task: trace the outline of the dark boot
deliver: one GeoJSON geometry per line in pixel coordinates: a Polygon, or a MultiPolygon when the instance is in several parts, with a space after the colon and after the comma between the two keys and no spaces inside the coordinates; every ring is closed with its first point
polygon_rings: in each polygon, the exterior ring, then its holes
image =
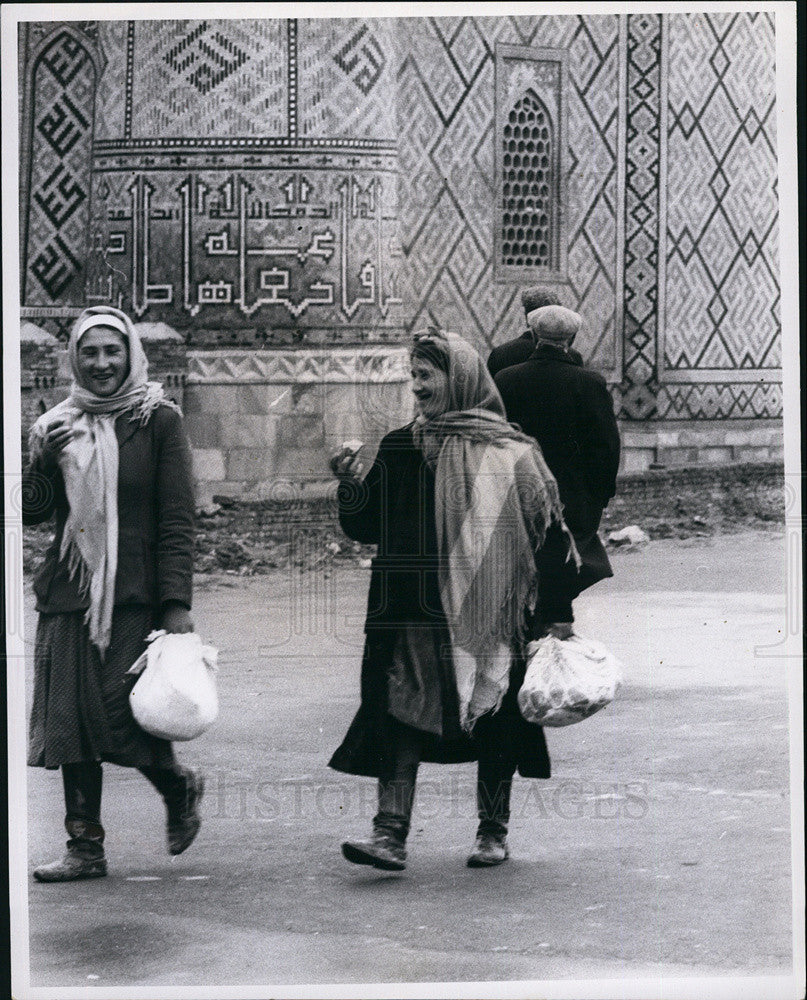
{"type": "Polygon", "coordinates": [[[390,825],[381,825],[375,821],[372,837],[366,840],[347,841],[342,844],[342,853],[347,860],[355,864],[368,865],[382,870],[395,871],[405,870],[406,864],[406,850],[405,846],[406,832],[399,828],[397,829],[390,825]]]}
{"type": "Polygon", "coordinates": [[[204,792],[204,779],[201,773],[178,767],[176,769],[143,767],[139,769],[157,789],[165,800],[167,816],[167,840],[169,852],[173,855],[180,855],[191,845],[201,826],[199,808],[204,792]]]}
{"type": "Polygon", "coordinates": [[[504,831],[482,830],[478,832],[473,850],[467,860],[468,867],[489,867],[501,864],[509,857],[509,851],[506,840],[507,833],[506,828],[504,831]]]}
{"type": "Polygon", "coordinates": [[[501,864],[510,856],[506,840],[510,813],[510,797],[515,766],[497,756],[483,753],[479,761],[477,787],[477,798],[479,823],[475,845],[467,861],[468,867],[489,867],[501,864]]]}
{"type": "Polygon", "coordinates": [[[397,723],[392,725],[392,744],[385,772],[378,785],[378,811],[373,822],[373,833],[370,839],[344,842],[342,846],[343,856],[352,863],[372,866],[383,870],[400,871],[406,868],[406,851],[405,844],[409,829],[421,750],[422,736],[415,730],[397,723]]]}
{"type": "Polygon", "coordinates": [[[42,882],[61,882],[106,876],[107,866],[103,846],[105,834],[100,821],[100,810],[102,783],[101,765],[92,761],[74,764],[63,765],[62,770],[66,809],[65,826],[69,836],[66,853],[61,860],[36,868],[33,873],[35,880],[42,882]]]}

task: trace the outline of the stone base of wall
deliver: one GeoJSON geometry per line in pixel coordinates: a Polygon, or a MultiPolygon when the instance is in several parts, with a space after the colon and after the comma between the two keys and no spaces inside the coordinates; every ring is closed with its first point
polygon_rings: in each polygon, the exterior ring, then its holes
{"type": "Polygon", "coordinates": [[[371,461],[384,433],[411,420],[412,400],[409,384],[409,363],[407,347],[376,345],[346,348],[298,348],[294,350],[239,350],[189,351],[185,400],[185,422],[192,445],[198,502],[204,506],[218,495],[243,500],[279,501],[323,497],[333,485],[327,458],[344,440],[358,438],[365,442],[364,462],[371,461]]]}
{"type": "Polygon", "coordinates": [[[775,461],[783,461],[783,429],[781,420],[717,420],[713,421],[622,423],[620,427],[622,438],[622,454],[621,473],[626,474],[657,468],[669,468],[721,464],[775,461]]]}

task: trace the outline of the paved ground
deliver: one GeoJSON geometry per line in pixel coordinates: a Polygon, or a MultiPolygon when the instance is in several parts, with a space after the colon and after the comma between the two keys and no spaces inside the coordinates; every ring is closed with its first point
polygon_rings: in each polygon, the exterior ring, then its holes
{"type": "MultiPolygon", "coordinates": [[[[606,641],[627,665],[628,684],[617,702],[583,724],[548,733],[555,777],[545,782],[516,781],[510,863],[497,870],[473,871],[463,865],[473,837],[473,766],[423,766],[407,872],[389,876],[348,865],[339,854],[340,839],[367,831],[373,810],[373,781],[333,773],[324,765],[355,711],[366,571],[354,568],[331,575],[200,578],[195,616],[203,635],[221,648],[221,720],[210,733],[179,750],[183,761],[204,766],[208,776],[202,832],[190,851],[174,860],[164,852],[162,804],[137,773],[107,767],[104,807],[110,876],[94,882],[52,887],[29,882],[31,983],[37,987],[512,980],[592,977],[784,974],[791,962],[788,712],[785,669],[795,661],[755,655],[755,647],[777,644],[784,619],[784,538],[771,533],[725,536],[696,543],[656,541],[641,551],[614,555],[616,576],[579,600],[579,630],[606,641]]],[[[28,770],[30,864],[49,860],[61,850],[61,791],[58,773],[28,770]]]]}

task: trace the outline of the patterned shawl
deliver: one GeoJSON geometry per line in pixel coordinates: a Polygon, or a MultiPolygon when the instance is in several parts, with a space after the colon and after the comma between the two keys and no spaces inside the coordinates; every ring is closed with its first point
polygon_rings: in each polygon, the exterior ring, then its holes
{"type": "Polygon", "coordinates": [[[118,446],[114,422],[121,413],[131,411],[131,420],[144,425],[158,405],[166,404],[178,409],[165,395],[160,383],[147,381],[147,360],[138,335],[129,317],[117,309],[100,306],[87,309],[80,315],[71,333],[68,350],[73,379],[69,397],[39,417],[30,431],[30,452],[32,459],[41,454],[48,426],[61,418],[70,422],[75,435],[58,456],[69,507],[60,549],[60,559],[67,556],[70,575],[79,574],[80,591],[89,595],[90,603],[86,617],[91,641],[103,656],[110,642],[118,548],[118,446]],[[104,321],[126,339],[129,353],[129,372],[119,388],[111,397],[97,396],[79,383],[78,348],[83,333],[104,321]]]}
{"type": "Polygon", "coordinates": [[[564,523],[557,485],[535,440],[507,423],[503,403],[490,374],[476,351],[457,334],[432,330],[417,338],[448,354],[449,403],[447,411],[432,419],[416,419],[414,439],[435,471],[435,495],[441,596],[449,627],[462,726],[468,732],[480,716],[498,708],[507,689],[513,648],[524,631],[526,609],[534,609],[537,593],[538,574],[535,557],[553,520],[563,525],[569,544],[569,557],[579,558],[564,523]]]}

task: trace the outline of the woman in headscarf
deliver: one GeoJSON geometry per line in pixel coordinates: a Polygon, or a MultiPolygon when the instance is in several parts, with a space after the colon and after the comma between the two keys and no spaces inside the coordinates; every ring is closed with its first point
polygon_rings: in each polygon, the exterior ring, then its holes
{"type": "Polygon", "coordinates": [[[557,486],[535,442],[507,423],[500,396],[481,358],[461,336],[432,329],[416,336],[410,357],[417,416],[413,422],[386,435],[366,478],[355,454],[344,449],[332,457],[332,469],[340,481],[338,492],[340,524],[350,538],[378,546],[371,576],[362,667],[360,709],[329,765],[339,771],[378,777],[378,808],[370,840],[344,842],[342,852],[349,861],[388,870],[403,870],[419,761],[478,761],[477,800],[479,823],[476,842],[467,863],[474,868],[498,864],[506,859],[511,784],[516,768],[524,777],[549,778],[550,764],[542,729],[522,719],[515,699],[526,669],[523,652],[526,642],[571,619],[571,609],[556,597],[554,583],[576,551],[563,522],[557,486]]]}
{"type": "Polygon", "coordinates": [[[60,882],[107,874],[101,818],[102,761],[136,768],[158,789],[166,804],[168,851],[178,855],[190,845],[199,829],[198,805],[203,791],[202,776],[177,764],[171,743],[143,732],[132,717],[128,696],[136,678],[126,673],[146,647],[146,637],[155,627],[176,633],[192,631],[193,500],[190,455],[180,412],[159,383],[147,381],[147,359],[132,322],[122,311],[108,307],[90,307],[79,316],[71,333],[68,350],[73,380],[68,398],[41,416],[30,431],[30,464],[24,477],[23,522],[37,524],[55,517],[55,535],[35,579],[38,617],[28,765],[62,770],[66,811],[67,851],[62,859],[34,870],[37,881],[60,882]]]}

